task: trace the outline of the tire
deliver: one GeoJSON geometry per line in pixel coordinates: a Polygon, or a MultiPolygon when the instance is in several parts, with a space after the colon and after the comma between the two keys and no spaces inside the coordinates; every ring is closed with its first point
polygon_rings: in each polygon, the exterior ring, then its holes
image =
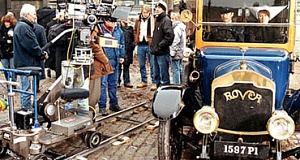
{"type": "Polygon", "coordinates": [[[179,160],[181,159],[182,151],[182,145],[180,132],[181,134],[183,129],[181,121],[177,121],[176,119],[173,120],[165,121],[161,121],[159,126],[158,143],[158,156],[159,160],[179,160]]]}
{"type": "Polygon", "coordinates": [[[88,132],[84,133],[83,138],[83,140],[86,146],[89,147],[89,141],[90,137],[93,132],[94,131],[86,131],[88,132]]]}
{"type": "Polygon", "coordinates": [[[101,134],[99,132],[93,131],[95,132],[91,133],[88,139],[88,147],[90,148],[94,148],[98,146],[100,144],[101,140],[101,134]]]}

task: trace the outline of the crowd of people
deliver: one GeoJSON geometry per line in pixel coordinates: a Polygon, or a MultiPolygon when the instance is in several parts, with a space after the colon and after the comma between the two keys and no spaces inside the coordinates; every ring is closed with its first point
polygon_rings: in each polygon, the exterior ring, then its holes
{"type": "MultiPolygon", "coordinates": [[[[104,116],[108,114],[107,108],[115,112],[122,110],[118,103],[117,88],[120,87],[122,82],[124,87],[133,89],[134,85],[130,80],[130,67],[133,62],[134,50],[136,47],[140,74],[140,83],[136,84],[136,88],[143,88],[150,86],[150,91],[155,91],[160,85],[175,84],[181,84],[182,65],[183,53],[186,46],[186,26],[180,19],[180,13],[168,10],[167,5],[164,1],[159,1],[156,6],[155,10],[155,14],[151,14],[151,7],[147,5],[142,5],[140,14],[132,27],[127,20],[121,20],[119,23],[116,18],[110,17],[103,18],[103,23],[96,25],[92,30],[90,45],[94,54],[94,71],[90,78],[89,88],[93,93],[89,100],[89,104],[94,107],[98,104],[100,114],[104,116]],[[119,48],[101,47],[98,42],[102,35],[115,38],[118,42],[119,48]],[[147,62],[150,67],[150,73],[147,73],[147,62]],[[170,78],[169,68],[171,68],[172,74],[172,78],[170,78]],[[109,96],[109,103],[106,102],[109,96]]],[[[65,29],[63,23],[65,23],[63,15],[59,14],[52,21],[48,23],[46,28],[36,23],[37,19],[35,6],[28,4],[24,4],[20,12],[20,19],[17,21],[13,14],[9,13],[1,18],[0,36],[1,52],[1,62],[4,68],[16,68],[30,66],[35,66],[40,67],[44,70],[46,61],[47,68],[54,62],[55,66],[49,67],[55,70],[57,79],[61,74],[61,62],[67,58],[67,50],[68,38],[56,42],[53,46],[43,51],[42,48],[47,42],[51,40],[52,32],[65,29]]],[[[220,12],[222,21],[226,23],[231,23],[234,15],[233,11],[227,8],[223,8],[220,12]]],[[[21,94],[21,108],[26,109],[31,109],[30,95],[26,94],[21,94]]],[[[260,23],[266,23],[270,20],[268,11],[264,10],[259,12],[257,16],[260,23]]],[[[28,91],[30,87],[30,83],[27,76],[21,76],[22,90],[28,91]]],[[[214,34],[214,28],[210,38],[222,41],[224,35],[228,38],[227,34],[214,34]]],[[[16,74],[9,75],[5,73],[7,80],[17,81],[16,74]]],[[[231,37],[234,41],[242,41],[242,35],[237,34],[231,37]]],[[[238,32],[238,28],[233,26],[229,30],[233,30],[238,32]]],[[[45,78],[44,72],[37,80],[45,78]]],[[[263,34],[259,37],[266,38],[263,34]]],[[[258,35],[255,39],[259,39],[258,35]]]]}
{"type": "MultiPolygon", "coordinates": [[[[180,83],[181,62],[185,39],[184,23],[180,23],[180,29],[176,26],[180,22],[178,13],[174,15],[173,26],[169,16],[167,14],[167,4],[161,0],[156,7],[156,18],[151,12],[150,6],[144,5],[141,9],[140,17],[136,20],[135,26],[131,26],[127,20],[122,20],[119,22],[114,17],[108,17],[104,18],[102,23],[93,28],[91,36],[92,40],[90,45],[94,54],[94,71],[90,78],[90,85],[89,89],[93,92],[92,96],[89,100],[90,105],[95,106],[98,102],[99,111],[103,116],[108,114],[107,108],[115,112],[122,110],[118,103],[117,89],[123,81],[124,87],[131,88],[135,87],[130,80],[130,66],[133,62],[133,53],[135,48],[137,48],[137,54],[140,70],[141,79],[140,83],[135,86],[138,88],[143,88],[148,86],[148,77],[151,77],[151,85],[150,90],[154,91],[159,85],[170,84],[169,67],[172,59],[173,64],[172,69],[176,72],[173,80],[176,85],[180,83]],[[100,35],[114,37],[118,42],[119,48],[100,47],[97,42],[97,38],[99,41],[100,35]],[[150,65],[150,76],[148,76],[146,67],[148,62],[150,65]],[[170,57],[170,48],[173,44],[172,54],[170,57]],[[174,30],[176,30],[175,38],[179,40],[174,41],[174,30]],[[106,106],[108,97],[109,97],[109,107],[106,106]]],[[[47,66],[55,70],[57,79],[61,74],[61,62],[67,58],[66,48],[68,41],[60,40],[48,49],[44,50],[41,48],[51,40],[53,32],[63,28],[65,22],[62,15],[55,16],[48,24],[46,28],[37,23],[36,7],[30,4],[24,4],[20,12],[20,18],[18,21],[11,12],[1,18],[0,43],[1,41],[1,61],[3,67],[12,69],[22,67],[33,66],[40,67],[43,71],[41,76],[39,76],[37,87],[39,86],[39,81],[45,78],[45,60],[47,66]]],[[[31,100],[29,94],[21,93],[21,108],[25,110],[31,109],[31,100]]],[[[20,76],[22,90],[29,91],[31,85],[27,76],[20,76]]],[[[5,73],[7,80],[17,81],[16,75],[5,73]]]]}

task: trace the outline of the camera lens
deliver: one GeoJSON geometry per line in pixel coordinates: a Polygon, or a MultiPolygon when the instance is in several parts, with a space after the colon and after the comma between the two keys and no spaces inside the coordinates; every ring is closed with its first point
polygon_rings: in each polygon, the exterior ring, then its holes
{"type": "Polygon", "coordinates": [[[95,24],[97,21],[97,19],[95,15],[89,15],[87,18],[88,23],[91,24],[95,24]]]}

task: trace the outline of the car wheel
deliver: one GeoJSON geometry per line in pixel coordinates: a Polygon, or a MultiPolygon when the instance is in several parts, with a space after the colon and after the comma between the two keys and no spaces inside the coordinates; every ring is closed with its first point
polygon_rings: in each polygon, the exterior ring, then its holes
{"type": "Polygon", "coordinates": [[[167,121],[161,121],[159,126],[158,143],[158,154],[159,160],[179,160],[181,159],[182,149],[181,135],[183,127],[181,122],[179,120],[175,119],[167,121]]]}

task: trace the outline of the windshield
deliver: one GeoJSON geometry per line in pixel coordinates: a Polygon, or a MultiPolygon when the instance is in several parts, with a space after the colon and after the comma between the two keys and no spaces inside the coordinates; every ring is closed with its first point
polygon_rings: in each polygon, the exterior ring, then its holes
{"type": "Polygon", "coordinates": [[[259,43],[287,43],[287,37],[288,25],[289,21],[288,14],[289,5],[287,0],[248,0],[244,1],[228,0],[203,0],[203,40],[206,41],[229,42],[236,42],[259,43]]]}

